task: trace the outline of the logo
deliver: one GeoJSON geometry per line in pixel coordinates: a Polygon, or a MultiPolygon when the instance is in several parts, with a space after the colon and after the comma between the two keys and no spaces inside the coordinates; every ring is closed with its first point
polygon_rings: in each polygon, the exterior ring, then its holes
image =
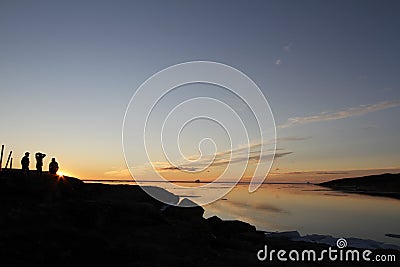
{"type": "Polygon", "coordinates": [[[294,262],[299,261],[340,261],[338,262],[346,261],[357,262],[361,261],[384,262],[396,262],[396,254],[374,254],[371,250],[351,249],[346,248],[347,246],[347,240],[343,238],[339,238],[336,243],[337,249],[333,247],[329,246],[328,249],[323,249],[319,251],[312,249],[301,249],[303,250],[293,249],[289,251],[282,249],[278,250],[272,249],[268,249],[268,245],[264,245],[264,248],[258,251],[256,255],[259,261],[290,261],[294,262]]]}
{"type": "Polygon", "coordinates": [[[336,243],[336,245],[339,249],[347,247],[347,243],[346,239],[342,238],[339,238],[336,243]]]}

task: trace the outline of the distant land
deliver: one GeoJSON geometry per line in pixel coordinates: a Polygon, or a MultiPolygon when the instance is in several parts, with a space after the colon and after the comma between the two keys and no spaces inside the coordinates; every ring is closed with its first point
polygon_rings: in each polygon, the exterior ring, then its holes
{"type": "Polygon", "coordinates": [[[320,183],[318,185],[345,192],[350,193],[356,193],[377,196],[391,197],[393,198],[400,199],[400,174],[383,173],[383,174],[366,176],[353,178],[346,178],[338,179],[326,182],[320,183]]]}

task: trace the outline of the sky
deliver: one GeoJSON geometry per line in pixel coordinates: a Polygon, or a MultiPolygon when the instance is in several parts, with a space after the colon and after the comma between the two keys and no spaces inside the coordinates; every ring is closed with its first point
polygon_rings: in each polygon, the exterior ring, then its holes
{"type": "MultiPolygon", "coordinates": [[[[400,113],[400,52],[399,17],[400,5],[398,1],[144,1],[7,1],[1,0],[0,6],[0,112],[2,119],[0,130],[0,143],[6,145],[5,155],[12,149],[15,169],[20,167],[19,162],[25,151],[46,153],[45,170],[52,156],[56,157],[63,172],[85,179],[130,179],[122,148],[122,124],[129,101],[142,83],[156,73],[170,66],[189,61],[212,61],[228,65],[244,73],[256,83],[268,101],[276,126],[276,155],[268,180],[305,180],[348,176],[352,174],[375,173],[400,170],[400,127],[398,120],[400,113]]],[[[182,143],[182,150],[187,158],[198,156],[198,144],[202,137],[211,135],[221,144],[216,148],[205,141],[202,148],[208,156],[218,155],[219,164],[212,169],[195,174],[171,167],[155,144],[150,149],[155,167],[170,179],[207,179],[222,173],[226,155],[243,147],[230,147],[223,129],[208,121],[199,122],[186,130],[182,143]]],[[[166,97],[159,109],[161,115],[189,97],[211,96],[229,104],[236,103],[231,94],[210,85],[189,85],[186,89],[166,97]]],[[[257,140],[251,140],[250,150],[257,154],[257,140]]],[[[147,166],[143,166],[136,178],[146,177],[147,166]]],[[[255,130],[251,118],[247,125],[250,132],[255,130]]],[[[153,123],[159,127],[163,120],[155,118],[153,123]]],[[[174,144],[175,140],[166,136],[167,144],[174,144]]]]}

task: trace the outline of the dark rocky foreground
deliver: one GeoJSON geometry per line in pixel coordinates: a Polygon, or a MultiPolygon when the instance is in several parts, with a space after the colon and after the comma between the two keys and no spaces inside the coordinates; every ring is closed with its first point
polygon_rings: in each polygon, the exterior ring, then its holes
{"type": "MultiPolygon", "coordinates": [[[[86,184],[78,179],[66,177],[62,179],[46,174],[42,176],[21,176],[15,173],[3,173],[0,182],[0,266],[258,266],[293,265],[293,262],[260,262],[255,254],[267,244],[270,250],[313,249],[320,251],[329,246],[305,242],[294,242],[282,237],[266,238],[263,232],[257,231],[254,226],[238,221],[223,221],[216,217],[203,219],[203,207],[186,208],[166,206],[148,196],[139,186],[94,184],[86,184]]],[[[295,265],[310,266],[337,266],[336,262],[300,262],[295,265]]],[[[397,250],[381,250],[373,253],[396,254],[398,261],[400,256],[397,250]]],[[[367,266],[364,261],[346,265],[359,266],[367,266]]],[[[375,262],[368,266],[379,266],[375,262]]]]}
{"type": "Polygon", "coordinates": [[[400,174],[396,174],[384,173],[386,174],[373,175],[361,177],[353,178],[348,178],[338,179],[318,184],[332,189],[352,193],[369,194],[367,195],[390,197],[400,199],[400,174]]]}

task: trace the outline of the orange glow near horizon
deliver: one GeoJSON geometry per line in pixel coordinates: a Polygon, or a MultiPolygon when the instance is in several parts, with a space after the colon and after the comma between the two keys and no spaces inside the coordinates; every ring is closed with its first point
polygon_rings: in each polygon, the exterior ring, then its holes
{"type": "Polygon", "coordinates": [[[64,171],[57,171],[56,175],[60,177],[61,178],[65,176],[70,177],[74,177],[74,176],[64,171]]]}

